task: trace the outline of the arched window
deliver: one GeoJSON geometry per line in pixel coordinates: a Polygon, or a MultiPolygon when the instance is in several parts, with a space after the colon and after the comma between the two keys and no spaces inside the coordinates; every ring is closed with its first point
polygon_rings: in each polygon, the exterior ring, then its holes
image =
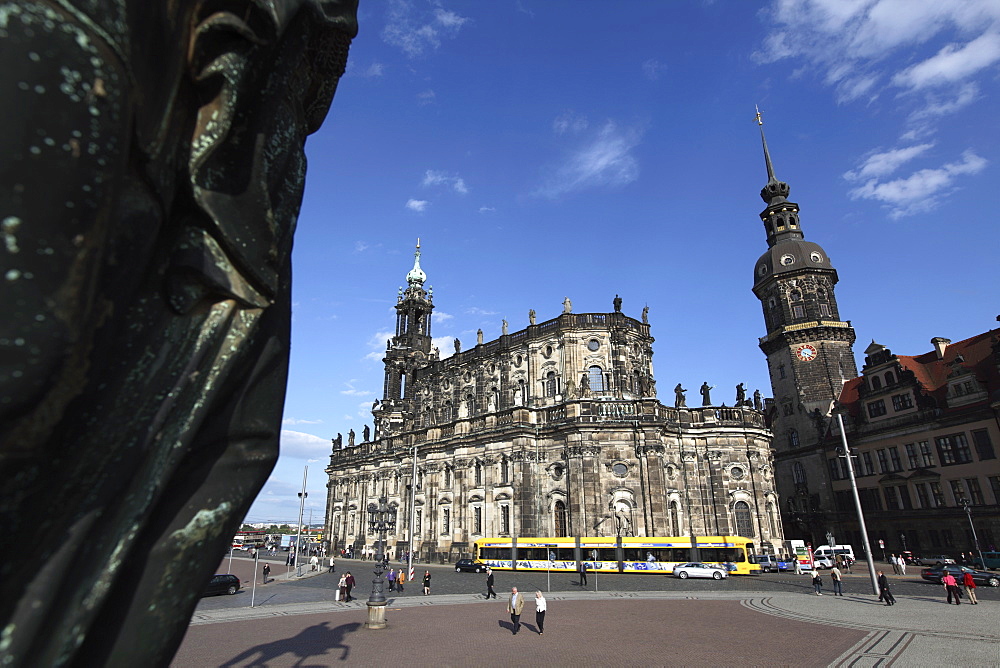
{"type": "Polygon", "coordinates": [[[872,389],[877,390],[881,389],[882,385],[881,377],[876,376],[872,376],[871,381],[872,389]]]}
{"type": "Polygon", "coordinates": [[[567,537],[567,527],[566,508],[564,502],[560,500],[557,500],[554,505],[554,515],[555,537],[567,537]]]}
{"type": "Polygon", "coordinates": [[[453,420],[453,415],[454,415],[452,402],[450,400],[445,402],[443,409],[443,422],[449,422],[453,420]]]}
{"type": "Polygon", "coordinates": [[[751,514],[749,505],[743,501],[739,501],[734,504],[734,515],[736,527],[736,534],[745,537],[754,537],[754,532],[751,514]]]}
{"type": "Polygon", "coordinates": [[[795,484],[806,484],[806,476],[804,468],[800,462],[795,462],[793,466],[793,480],[795,484]]]}
{"type": "Polygon", "coordinates": [[[894,384],[895,380],[894,375],[892,371],[885,372],[885,382],[887,386],[894,384]]]}
{"type": "Polygon", "coordinates": [[[801,301],[802,295],[800,291],[795,290],[790,293],[790,301],[795,302],[801,301]]]}
{"type": "Polygon", "coordinates": [[[475,399],[473,394],[467,394],[465,400],[467,408],[467,415],[472,416],[475,412],[475,399]]]}
{"type": "Polygon", "coordinates": [[[788,433],[788,437],[789,447],[797,447],[799,444],[799,439],[797,431],[794,429],[790,429],[788,433]]]}
{"type": "Polygon", "coordinates": [[[590,389],[592,391],[604,391],[604,376],[602,370],[599,366],[594,365],[588,368],[588,377],[590,389]]]}
{"type": "Polygon", "coordinates": [[[445,466],[444,471],[444,488],[450,488],[452,484],[452,470],[450,466],[445,466]]]}
{"type": "Polygon", "coordinates": [[[775,510],[774,504],[769,501],[766,505],[766,511],[768,519],[768,523],[770,531],[772,538],[778,534],[776,525],[775,510]]]}
{"type": "Polygon", "coordinates": [[[671,501],[669,507],[669,516],[671,536],[679,536],[681,532],[679,517],[679,511],[677,501],[671,501]]]}
{"type": "Polygon", "coordinates": [[[476,462],[474,467],[475,471],[475,485],[483,485],[483,468],[481,462],[477,461],[476,462]]]}
{"type": "Polygon", "coordinates": [[[554,371],[551,371],[546,374],[545,381],[545,396],[550,397],[554,397],[557,392],[557,379],[554,371]]]}

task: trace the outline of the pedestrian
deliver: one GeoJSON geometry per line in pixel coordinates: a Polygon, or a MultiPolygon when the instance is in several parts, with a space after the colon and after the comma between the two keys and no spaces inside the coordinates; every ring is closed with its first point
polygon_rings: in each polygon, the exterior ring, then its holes
{"type": "Polygon", "coordinates": [[[801,564],[799,560],[797,555],[793,556],[794,567],[794,571],[797,576],[802,574],[801,564]]]}
{"type": "Polygon", "coordinates": [[[391,568],[388,572],[388,576],[387,578],[389,586],[389,591],[391,592],[395,590],[396,578],[396,574],[395,569],[391,568]]]}
{"type": "Polygon", "coordinates": [[[329,559],[328,571],[328,575],[329,574],[335,573],[335,560],[333,556],[331,555],[329,559]]]}
{"type": "Polygon", "coordinates": [[[520,616],[522,612],[524,603],[523,598],[518,592],[517,588],[513,586],[507,608],[513,627],[513,634],[516,635],[520,627],[520,616]]]}
{"type": "Polygon", "coordinates": [[[400,568],[397,574],[397,588],[400,593],[404,592],[404,588],[403,584],[406,578],[403,568],[400,568]]]}
{"type": "Polygon", "coordinates": [[[885,601],[885,604],[890,606],[895,604],[895,600],[890,590],[890,586],[887,577],[882,571],[878,571],[878,576],[877,580],[880,592],[879,599],[881,601],[885,601]]]}
{"type": "Polygon", "coordinates": [[[494,585],[495,581],[493,572],[491,568],[487,567],[487,577],[486,581],[487,587],[487,591],[486,598],[498,598],[494,589],[494,585]]]}
{"type": "Polygon", "coordinates": [[[269,564],[265,563],[262,570],[263,576],[263,584],[266,584],[268,581],[268,579],[271,569],[269,564]]]}
{"type": "Polygon", "coordinates": [[[349,570],[346,574],[346,601],[348,602],[352,601],[351,592],[356,583],[355,579],[349,570]]]}
{"type": "Polygon", "coordinates": [[[540,591],[536,591],[535,597],[536,609],[536,623],[538,630],[538,635],[542,635],[544,630],[544,622],[546,610],[546,600],[540,591]]]}
{"type": "Polygon", "coordinates": [[[341,576],[338,584],[339,590],[339,601],[346,601],[347,593],[346,574],[341,576]]]}
{"type": "Polygon", "coordinates": [[[847,572],[852,574],[852,568],[854,561],[855,560],[848,556],[845,556],[844,560],[846,565],[846,568],[847,572]]]}
{"type": "Polygon", "coordinates": [[[428,569],[423,577],[423,587],[424,595],[429,595],[430,593],[431,575],[428,569]]]}
{"type": "Polygon", "coordinates": [[[317,556],[313,555],[310,559],[310,571],[317,571],[319,567],[319,560],[317,556]]]}
{"type": "Polygon", "coordinates": [[[833,590],[835,596],[843,596],[842,589],[842,573],[838,567],[834,566],[830,571],[830,575],[832,580],[833,590]]]}
{"type": "Polygon", "coordinates": [[[587,576],[588,568],[586,562],[581,562],[579,570],[580,586],[587,586],[587,576]]]}
{"type": "Polygon", "coordinates": [[[974,605],[978,604],[978,602],[975,590],[976,586],[974,579],[971,573],[967,571],[963,573],[963,584],[965,592],[969,598],[969,602],[974,605]]]}
{"type": "Polygon", "coordinates": [[[942,581],[947,593],[947,603],[951,605],[953,597],[956,605],[961,604],[960,598],[961,594],[957,582],[951,572],[946,571],[942,581]]]}
{"type": "Polygon", "coordinates": [[[813,583],[816,595],[822,596],[822,579],[818,571],[813,571],[813,575],[812,582],[813,583]]]}

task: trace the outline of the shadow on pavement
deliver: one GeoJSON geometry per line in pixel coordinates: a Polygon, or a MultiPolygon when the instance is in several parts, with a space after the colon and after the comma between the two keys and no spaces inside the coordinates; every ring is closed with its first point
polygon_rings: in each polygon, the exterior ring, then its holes
{"type": "Polygon", "coordinates": [[[356,631],[361,627],[361,623],[348,623],[329,629],[330,622],[324,622],[304,629],[296,636],[254,646],[225,662],[220,666],[265,666],[279,657],[289,653],[298,658],[298,664],[309,658],[327,655],[330,650],[341,648],[342,652],[339,661],[347,661],[351,647],[344,642],[348,634],[356,631]]]}

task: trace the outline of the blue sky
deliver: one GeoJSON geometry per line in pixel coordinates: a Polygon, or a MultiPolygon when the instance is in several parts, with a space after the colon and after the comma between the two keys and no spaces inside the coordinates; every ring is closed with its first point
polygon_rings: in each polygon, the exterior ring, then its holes
{"type": "Polygon", "coordinates": [[[309,465],[309,507],[321,522],[331,437],[371,423],[370,406],[382,389],[381,355],[392,332],[396,291],[410,267],[417,236],[437,309],[432,331],[445,355],[454,336],[470,346],[481,327],[488,341],[499,336],[502,318],[521,330],[532,307],[543,321],[559,314],[563,297],[571,297],[575,312],[608,312],[616,292],[633,318],[649,305],[660,398],[676,383],[718,385],[713,399],[731,404],[737,382],[770,394],[765,359],[756,344],[764,322],[751,288],[754,262],[766,247],[758,192],[767,180],[753,106],[760,105],[777,176],[790,184],[806,238],[823,245],[839,273],[839,312],[857,328],[856,358],[873,338],[902,354],[924,353],[934,335],[960,340],[996,325],[998,229],[998,79],[1000,75],[1000,4],[993,0],[835,0],[611,2],[539,0],[487,2],[361,1],[358,36],[326,124],[308,143],[309,169],[294,251],[293,347],[280,462],[248,516],[251,521],[295,520],[303,466],[309,465]]]}

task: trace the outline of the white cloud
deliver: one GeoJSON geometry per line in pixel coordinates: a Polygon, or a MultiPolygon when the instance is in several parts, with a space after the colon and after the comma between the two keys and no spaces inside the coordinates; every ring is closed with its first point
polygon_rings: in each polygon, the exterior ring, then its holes
{"type": "Polygon", "coordinates": [[[281,421],[283,425],[313,424],[319,424],[323,423],[323,420],[309,420],[293,418],[285,418],[281,421]]]}
{"type": "Polygon", "coordinates": [[[919,122],[933,117],[942,116],[954,113],[979,99],[979,86],[974,82],[967,82],[956,92],[950,90],[941,95],[929,93],[925,96],[925,106],[911,113],[909,120],[913,122],[919,122]]]}
{"type": "Polygon", "coordinates": [[[367,345],[370,350],[362,359],[381,363],[385,355],[387,342],[395,335],[395,332],[390,330],[380,330],[372,335],[367,342],[367,345]]]}
{"type": "Polygon", "coordinates": [[[425,211],[425,210],[430,203],[425,200],[409,199],[405,206],[412,211],[421,212],[425,211]]]}
{"type": "Polygon", "coordinates": [[[941,199],[955,189],[955,180],[960,176],[976,174],[985,168],[987,161],[970,150],[963,153],[960,161],[946,164],[934,169],[922,169],[905,178],[880,183],[876,177],[850,192],[852,199],[868,199],[882,202],[890,209],[890,218],[897,219],[909,215],[931,211],[939,205],[941,199]]]}
{"type": "Polygon", "coordinates": [[[459,176],[455,175],[449,175],[441,171],[427,170],[422,183],[424,187],[443,185],[452,189],[456,192],[462,194],[466,194],[468,190],[463,179],[459,176]]]}
{"type": "Polygon", "coordinates": [[[347,70],[349,75],[359,76],[365,78],[376,78],[384,75],[385,68],[382,63],[374,62],[366,67],[363,67],[357,64],[353,64],[349,61],[347,70]]]}
{"type": "Polygon", "coordinates": [[[568,193],[596,186],[606,186],[615,187],[625,185],[637,179],[639,174],[638,162],[631,152],[639,143],[642,134],[636,129],[619,127],[614,121],[609,120],[597,131],[586,138],[585,142],[569,155],[563,163],[550,170],[536,194],[553,198],[568,193]]]}
{"type": "Polygon", "coordinates": [[[935,55],[893,76],[893,83],[901,87],[916,90],[931,86],[946,85],[963,80],[1000,60],[1000,33],[986,33],[965,44],[948,44],[935,55]]]}
{"type": "Polygon", "coordinates": [[[418,56],[429,50],[435,50],[440,47],[441,40],[446,37],[453,37],[471,20],[456,13],[439,6],[434,7],[430,13],[417,11],[411,3],[404,0],[394,0],[390,5],[387,17],[387,22],[382,34],[384,40],[389,44],[399,48],[410,57],[418,56]]]}
{"type": "Polygon", "coordinates": [[[667,70],[667,66],[656,59],[648,59],[642,63],[642,68],[644,76],[649,79],[654,81],[659,79],[661,74],[667,70]]]}
{"type": "Polygon", "coordinates": [[[329,456],[332,449],[332,444],[330,440],[306,433],[289,430],[281,430],[280,439],[280,451],[282,456],[305,459],[329,456]]]}
{"type": "Polygon", "coordinates": [[[499,312],[486,310],[478,307],[472,307],[465,309],[464,313],[473,315],[488,316],[497,315],[499,312]]]}
{"type": "Polygon", "coordinates": [[[452,319],[454,316],[445,312],[436,310],[432,314],[432,322],[435,324],[440,324],[452,319]]]}
{"type": "Polygon", "coordinates": [[[496,211],[496,207],[482,206],[478,209],[479,213],[494,212],[496,211]]]}
{"type": "Polygon", "coordinates": [[[357,379],[352,379],[344,383],[349,389],[339,391],[341,393],[339,394],[351,396],[372,396],[374,392],[367,390],[360,390],[354,387],[354,383],[358,382],[357,379]]]}
{"type": "Polygon", "coordinates": [[[559,135],[568,133],[577,134],[583,131],[588,127],[589,123],[586,117],[578,115],[571,111],[566,111],[553,121],[553,130],[559,135]]]}
{"type": "Polygon", "coordinates": [[[435,101],[436,95],[434,91],[430,89],[428,89],[417,94],[417,100],[419,105],[422,106],[433,103],[435,101]]]}
{"type": "Polygon", "coordinates": [[[885,176],[893,172],[903,164],[917,157],[933,147],[934,143],[926,143],[887,151],[872,153],[861,164],[858,169],[847,172],[843,176],[850,181],[868,178],[885,176]]]}

